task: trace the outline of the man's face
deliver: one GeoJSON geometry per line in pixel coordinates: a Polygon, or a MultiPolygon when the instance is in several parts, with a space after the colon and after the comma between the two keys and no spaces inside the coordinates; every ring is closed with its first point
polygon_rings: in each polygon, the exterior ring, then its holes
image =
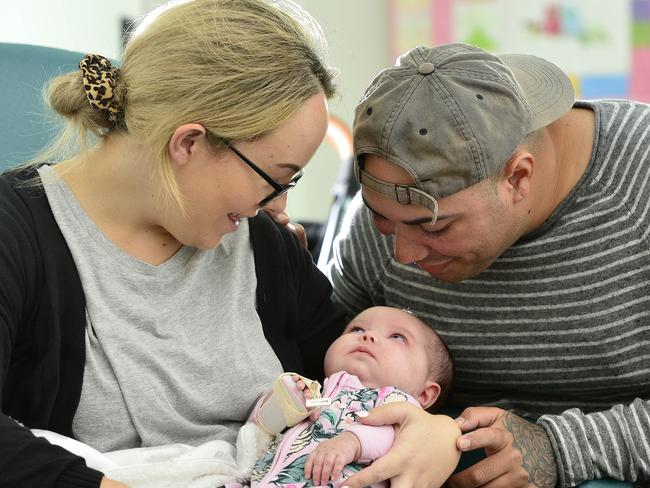
{"type": "MultiPolygon", "coordinates": [[[[430,225],[431,211],[417,204],[403,205],[363,187],[362,194],[365,203],[372,213],[374,226],[384,235],[394,235],[394,253],[396,261],[406,264],[414,263],[437,279],[448,282],[456,282],[476,276],[487,268],[524,233],[525,223],[516,217],[513,208],[499,194],[499,182],[487,180],[439,200],[438,218],[434,225],[430,225]]],[[[364,160],[364,170],[375,177],[388,182],[407,184],[414,183],[408,173],[397,165],[375,155],[367,155],[364,160]]]]}

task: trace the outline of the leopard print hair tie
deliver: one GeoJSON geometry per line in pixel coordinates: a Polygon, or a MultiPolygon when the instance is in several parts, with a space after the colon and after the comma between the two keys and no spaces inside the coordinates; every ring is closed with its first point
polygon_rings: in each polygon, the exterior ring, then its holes
{"type": "Polygon", "coordinates": [[[107,116],[109,121],[117,124],[120,108],[114,96],[115,83],[119,73],[119,69],[112,66],[109,60],[102,56],[94,54],[87,54],[79,64],[79,68],[82,72],[83,86],[90,105],[96,110],[104,112],[107,116]]]}

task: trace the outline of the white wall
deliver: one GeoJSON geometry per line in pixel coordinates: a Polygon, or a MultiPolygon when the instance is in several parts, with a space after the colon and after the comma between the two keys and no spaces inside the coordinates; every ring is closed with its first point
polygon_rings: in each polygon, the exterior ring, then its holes
{"type": "MultiPolygon", "coordinates": [[[[120,31],[122,17],[137,18],[160,1],[156,0],[0,0],[0,42],[28,43],[101,54],[108,57],[118,58],[121,46],[120,31]]],[[[351,126],[354,107],[362,91],[375,74],[388,63],[387,16],[387,0],[296,0],[321,23],[329,44],[329,64],[340,68],[340,95],[330,102],[330,111],[351,126]]],[[[331,146],[323,145],[308,168],[305,176],[289,196],[288,211],[295,220],[324,221],[331,201],[329,190],[338,170],[339,158],[331,146]]]]}
{"type": "MultiPolygon", "coordinates": [[[[388,26],[388,11],[387,0],[296,0],[307,9],[322,26],[329,45],[329,63],[339,69],[340,96],[330,102],[330,112],[342,119],[351,127],[355,105],[365,88],[377,72],[390,64],[387,30],[388,26]]],[[[329,190],[338,170],[338,157],[332,147],[324,144],[319,150],[307,169],[305,176],[298,186],[290,193],[288,204],[288,212],[296,221],[324,221],[331,201],[329,190]]]]}
{"type": "Polygon", "coordinates": [[[121,47],[120,29],[122,17],[135,18],[141,15],[144,4],[142,0],[113,0],[109,1],[89,0],[0,0],[0,42],[11,42],[42,45],[72,50],[97,53],[112,58],[118,58],[121,47]]]}

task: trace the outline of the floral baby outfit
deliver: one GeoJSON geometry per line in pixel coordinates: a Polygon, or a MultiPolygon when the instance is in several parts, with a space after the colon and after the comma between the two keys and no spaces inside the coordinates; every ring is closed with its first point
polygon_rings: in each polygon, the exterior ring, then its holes
{"type": "MultiPolygon", "coordinates": [[[[331,438],[346,430],[353,432],[359,438],[362,448],[362,455],[359,461],[347,465],[343,470],[341,478],[334,483],[328,483],[327,487],[336,488],[347,478],[388,451],[392,445],[395,429],[391,426],[368,426],[358,423],[358,412],[367,412],[378,406],[395,401],[408,401],[419,406],[418,402],[411,396],[394,387],[370,388],[364,387],[356,376],[343,372],[339,372],[327,378],[324,383],[323,396],[331,399],[331,405],[322,409],[317,420],[313,422],[307,419],[278,436],[271,443],[266,452],[257,462],[252,473],[251,488],[281,487],[288,488],[309,488],[314,486],[311,480],[305,478],[304,467],[309,454],[320,442],[331,438]]],[[[387,487],[389,483],[383,482],[372,487],[387,487]]]]}

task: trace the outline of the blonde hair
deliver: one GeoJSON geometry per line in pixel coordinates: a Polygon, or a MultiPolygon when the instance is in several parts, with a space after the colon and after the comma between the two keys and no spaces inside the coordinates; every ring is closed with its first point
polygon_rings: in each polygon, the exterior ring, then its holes
{"type": "Polygon", "coordinates": [[[323,37],[317,23],[303,10],[287,0],[273,3],[261,0],[189,0],[165,4],[147,15],[127,43],[115,90],[118,103],[123,109],[121,124],[110,124],[103,113],[92,108],[85,97],[80,72],[71,73],[54,79],[46,95],[52,108],[69,119],[67,127],[48,151],[50,156],[68,145],[76,138],[82,151],[89,147],[88,133],[101,139],[126,133],[132,138],[148,145],[152,156],[160,162],[157,169],[163,192],[182,206],[182,199],[174,179],[168,155],[168,142],[175,129],[184,123],[199,123],[217,137],[212,140],[217,150],[222,142],[253,139],[270,133],[290,117],[312,96],[322,91],[329,99],[335,93],[334,72],[323,63],[321,48],[323,37]]]}

